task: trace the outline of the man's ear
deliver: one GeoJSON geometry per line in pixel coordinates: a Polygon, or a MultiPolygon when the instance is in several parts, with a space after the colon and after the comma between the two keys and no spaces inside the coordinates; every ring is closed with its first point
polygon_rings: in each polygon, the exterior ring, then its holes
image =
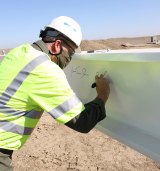
{"type": "Polygon", "coordinates": [[[54,54],[59,54],[61,51],[62,46],[61,48],[62,44],[61,40],[56,40],[56,41],[52,43],[51,48],[51,52],[54,54]]]}

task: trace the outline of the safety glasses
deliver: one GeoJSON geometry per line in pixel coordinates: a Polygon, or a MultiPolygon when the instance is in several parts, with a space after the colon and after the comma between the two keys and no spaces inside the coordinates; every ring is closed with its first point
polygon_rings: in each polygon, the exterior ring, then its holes
{"type": "Polygon", "coordinates": [[[62,39],[61,39],[66,46],[68,50],[70,56],[73,56],[75,53],[75,51],[71,44],[66,40],[62,39]]]}

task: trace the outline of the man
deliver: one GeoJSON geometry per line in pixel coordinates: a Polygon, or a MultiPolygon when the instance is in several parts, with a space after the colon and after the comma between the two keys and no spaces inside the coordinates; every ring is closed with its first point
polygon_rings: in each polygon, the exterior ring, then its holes
{"type": "Polygon", "coordinates": [[[80,45],[82,38],[81,28],[78,23],[71,18],[65,16],[61,16],[55,19],[40,32],[41,40],[35,42],[31,45],[27,44],[27,43],[11,50],[2,61],[0,65],[0,170],[12,170],[10,164],[13,151],[21,148],[29,137],[35,127],[43,112],[44,111],[48,112],[55,120],[77,131],[84,133],[88,132],[100,121],[105,118],[105,104],[108,98],[110,90],[107,80],[101,75],[95,77],[96,83],[97,97],[92,101],[84,105],[82,103],[70,87],[62,69],[70,62],[75,51],[80,45]]]}

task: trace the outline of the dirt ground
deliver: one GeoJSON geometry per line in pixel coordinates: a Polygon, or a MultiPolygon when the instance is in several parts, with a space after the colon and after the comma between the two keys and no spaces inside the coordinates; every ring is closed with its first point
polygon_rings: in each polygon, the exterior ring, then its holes
{"type": "MultiPolygon", "coordinates": [[[[94,128],[89,134],[82,134],[74,131],[65,126],[58,123],[54,121],[52,117],[45,113],[38,124],[31,137],[23,147],[19,151],[15,151],[13,155],[13,160],[12,164],[14,167],[14,171],[160,171],[160,164],[137,152],[125,145],[98,131],[94,128]]],[[[88,41],[86,40],[82,42],[81,47],[82,50],[109,49],[116,49],[137,48],[137,44],[141,48],[160,47],[160,45],[154,45],[150,44],[150,37],[142,37],[140,38],[124,38],[118,39],[98,40],[88,41]]]]}
{"type": "Polygon", "coordinates": [[[13,165],[15,171],[160,171],[160,167],[155,162],[143,155],[135,151],[106,135],[94,129],[88,134],[84,134],[78,133],[63,125],[59,124],[52,119],[52,117],[45,113],[44,113],[37,127],[34,131],[30,138],[24,146],[18,151],[14,152],[13,159],[13,165]]]}

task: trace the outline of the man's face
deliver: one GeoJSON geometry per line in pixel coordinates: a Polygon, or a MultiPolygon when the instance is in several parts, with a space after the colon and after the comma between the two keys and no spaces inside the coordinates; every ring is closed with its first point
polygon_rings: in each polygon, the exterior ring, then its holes
{"type": "Polygon", "coordinates": [[[58,39],[54,42],[56,43],[57,41],[60,42],[58,48],[59,46],[60,52],[57,54],[55,54],[56,58],[56,62],[59,66],[62,70],[63,69],[68,65],[71,60],[73,55],[74,55],[76,46],[73,46],[69,41],[62,39],[58,39]]]}
{"type": "Polygon", "coordinates": [[[70,42],[65,40],[60,40],[62,41],[62,45],[65,51],[67,51],[69,56],[70,56],[71,59],[73,55],[74,55],[76,47],[71,43],[70,42]]]}
{"type": "Polygon", "coordinates": [[[72,42],[67,39],[63,38],[57,38],[52,45],[52,46],[50,54],[52,54],[51,60],[57,63],[57,65],[59,65],[61,69],[65,68],[69,63],[71,60],[73,55],[74,55],[76,47],[72,42]]]}

